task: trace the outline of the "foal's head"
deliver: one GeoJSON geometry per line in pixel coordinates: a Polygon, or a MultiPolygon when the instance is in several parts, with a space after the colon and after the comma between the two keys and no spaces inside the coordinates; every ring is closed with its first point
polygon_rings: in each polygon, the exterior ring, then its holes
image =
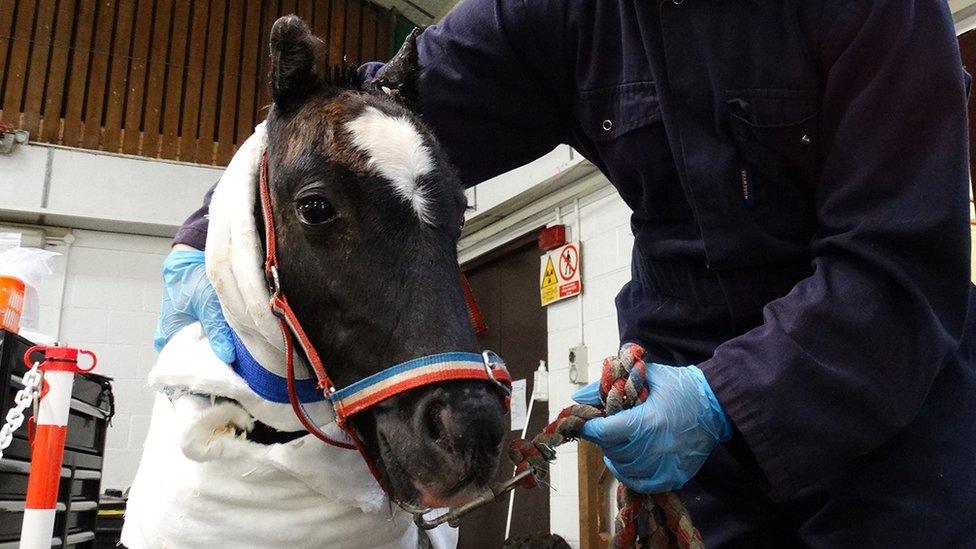
{"type": "MultiPolygon", "coordinates": [[[[291,15],[277,20],[271,35],[273,105],[267,120],[270,186],[279,248],[280,279],[294,310],[339,388],[390,366],[413,358],[450,351],[479,352],[460,289],[456,249],[466,202],[461,184],[435,139],[406,104],[416,78],[416,53],[411,40],[385,70],[382,85],[374,92],[340,88],[315,74],[315,39],[301,19],[291,15]]],[[[433,506],[458,503],[493,478],[504,431],[504,413],[497,391],[486,382],[444,382],[401,394],[351,418],[396,499],[433,506]]]]}

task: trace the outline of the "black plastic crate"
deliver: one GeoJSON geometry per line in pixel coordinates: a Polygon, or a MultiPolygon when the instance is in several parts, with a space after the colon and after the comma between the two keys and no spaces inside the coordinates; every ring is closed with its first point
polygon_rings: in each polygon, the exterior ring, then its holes
{"type": "MultiPolygon", "coordinates": [[[[95,533],[98,528],[98,504],[106,434],[115,407],[109,378],[94,373],[75,376],[63,461],[52,547],[73,547],[89,549],[95,546],[95,533]]],[[[14,548],[18,546],[30,465],[30,446],[26,422],[14,434],[13,440],[0,463],[0,549],[14,548]]],[[[4,419],[16,392],[23,388],[22,377],[28,369],[23,362],[23,354],[34,344],[11,332],[0,331],[0,383],[4,384],[0,392],[0,420],[4,419]]],[[[27,409],[24,415],[29,418],[33,410],[27,409]]]]}

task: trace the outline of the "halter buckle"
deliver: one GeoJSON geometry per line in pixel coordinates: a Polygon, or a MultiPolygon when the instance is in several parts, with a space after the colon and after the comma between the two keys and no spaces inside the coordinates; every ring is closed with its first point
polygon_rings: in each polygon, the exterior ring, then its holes
{"type": "Polygon", "coordinates": [[[488,379],[502,391],[507,396],[511,396],[511,387],[500,382],[495,376],[494,372],[499,365],[504,368],[504,361],[495,352],[488,350],[484,350],[482,353],[483,362],[488,379]]]}

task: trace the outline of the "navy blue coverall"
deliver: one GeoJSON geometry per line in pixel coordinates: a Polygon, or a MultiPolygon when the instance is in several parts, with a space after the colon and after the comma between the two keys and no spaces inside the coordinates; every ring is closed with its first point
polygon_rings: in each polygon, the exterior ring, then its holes
{"type": "MultiPolygon", "coordinates": [[[[621,339],[643,344],[653,361],[673,365],[699,364],[737,429],[732,441],[719,447],[682,494],[709,546],[928,547],[976,546],[976,380],[970,272],[966,102],[967,84],[949,11],[945,0],[467,0],[419,38],[421,110],[469,186],[534,159],[561,143],[571,144],[605,173],[633,211],[633,277],[616,298],[621,339]]],[[[205,207],[188,220],[176,239],[202,249],[206,230],[205,207]]]]}

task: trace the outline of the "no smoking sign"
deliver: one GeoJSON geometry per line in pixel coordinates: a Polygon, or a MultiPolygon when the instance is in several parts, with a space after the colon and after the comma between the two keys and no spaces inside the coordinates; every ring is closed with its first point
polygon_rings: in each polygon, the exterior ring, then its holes
{"type": "Polygon", "coordinates": [[[545,306],[560,300],[581,294],[582,288],[580,270],[581,255],[579,243],[573,242],[548,252],[541,257],[540,270],[540,288],[541,304],[545,306]]]}

